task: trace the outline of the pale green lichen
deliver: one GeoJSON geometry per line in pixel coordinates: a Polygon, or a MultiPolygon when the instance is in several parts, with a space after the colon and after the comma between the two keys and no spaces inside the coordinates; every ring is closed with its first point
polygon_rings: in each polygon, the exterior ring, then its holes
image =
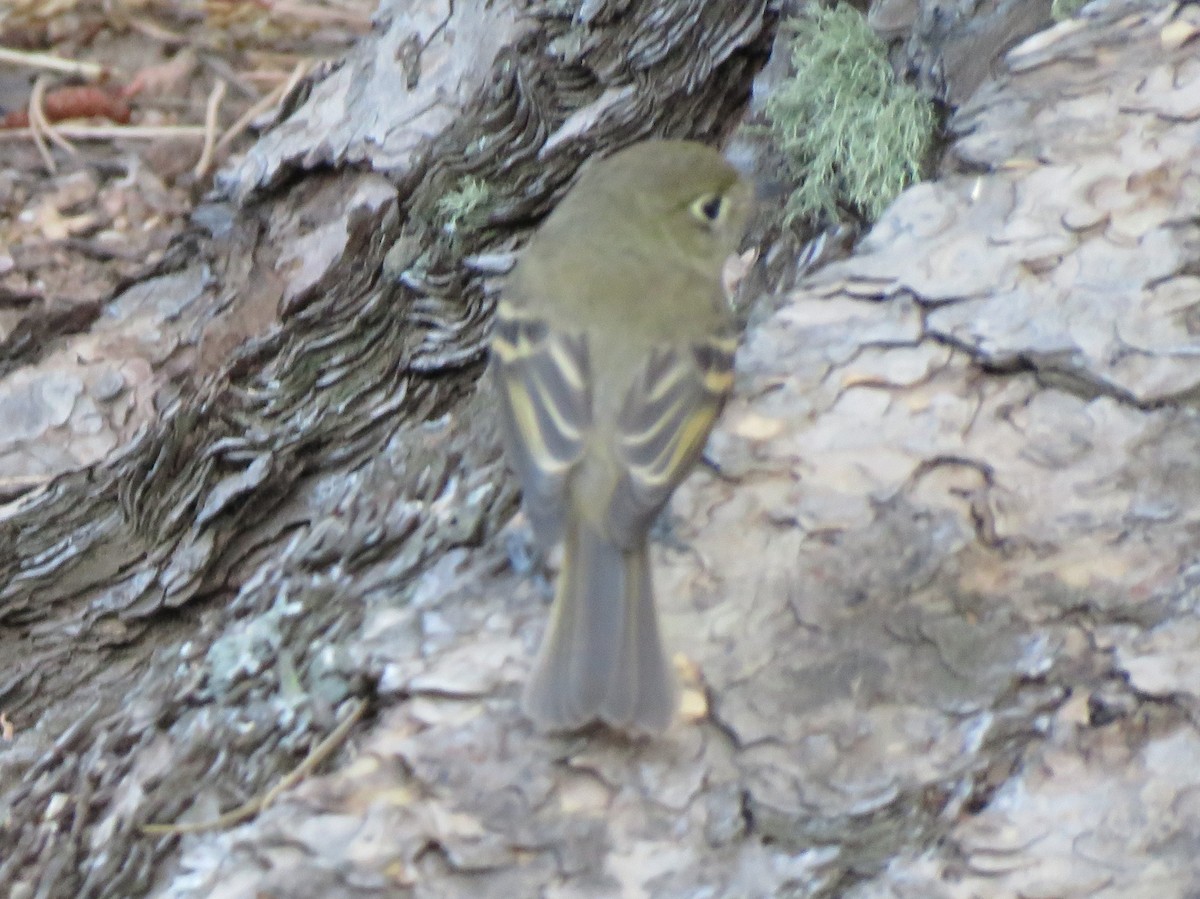
{"type": "Polygon", "coordinates": [[[491,198],[491,190],[485,181],[468,176],[461,179],[455,189],[446,193],[437,201],[436,208],[442,223],[442,229],[452,237],[479,226],[484,220],[483,213],[486,209],[491,198]]]}
{"type": "Polygon", "coordinates": [[[869,28],[863,16],[848,4],[831,9],[812,7],[810,13],[785,25],[795,33],[790,47],[795,74],[780,85],[767,100],[765,111],[773,139],[784,155],[792,179],[798,184],[787,204],[787,219],[833,220],[843,207],[874,221],[900,192],[920,178],[938,120],[932,103],[913,88],[897,81],[886,57],[886,47],[869,28]]]}
{"type": "Polygon", "coordinates": [[[1053,0],[1051,10],[1053,18],[1058,22],[1071,17],[1089,1],[1087,0],[1053,0]]]}

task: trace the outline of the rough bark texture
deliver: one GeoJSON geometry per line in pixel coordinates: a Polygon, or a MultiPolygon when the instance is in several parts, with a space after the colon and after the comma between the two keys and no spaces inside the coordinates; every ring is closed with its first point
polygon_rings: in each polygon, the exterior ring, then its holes
{"type": "Polygon", "coordinates": [[[927,93],[955,107],[970,99],[983,82],[1001,70],[1003,54],[1020,40],[1047,27],[1052,21],[1052,0],[872,0],[867,20],[879,36],[891,43],[896,69],[917,84],[927,93]]]}
{"type": "Polygon", "coordinates": [[[168,255],[157,273],[108,303],[101,325],[23,358],[3,397],[20,427],[17,456],[94,435],[92,458],[111,457],[22,493],[0,512],[0,705],[18,735],[0,759],[0,884],[46,896],[130,895],[147,891],[177,850],[178,837],[144,837],[139,825],[225,809],[269,787],[369,692],[380,670],[354,652],[366,608],[407,604],[415,575],[454,546],[477,544],[506,520],[514,505],[487,414],[465,406],[482,365],[486,325],[494,302],[488,254],[506,251],[554,203],[581,161],[603,148],[656,132],[712,139],[733,124],[771,34],[766,4],[591,3],[573,17],[558,4],[443,2],[384,4],[378,32],[344,66],[313,86],[308,100],[225,181],[227,197],[197,209],[194,232],[168,255]],[[483,214],[452,229],[440,202],[469,176],[491,188],[483,214]]]}
{"type": "Polygon", "coordinates": [[[1,512],[0,650],[6,661],[0,704],[22,728],[1,762],[0,882],[30,895],[435,896],[1189,897],[1200,890],[1198,599],[1200,328],[1200,77],[1197,6],[1111,0],[1022,43],[958,115],[943,177],[905,193],[848,260],[826,267],[789,296],[766,298],[739,356],[739,390],[710,446],[715,469],[691,479],[674,504],[676,541],[654,551],[665,630],[686,679],[684,718],[660,741],[633,744],[602,733],[550,739],[533,733],[515,705],[545,613],[545,590],[510,569],[502,524],[515,498],[496,455],[486,397],[472,396],[496,253],[545,210],[591,148],[650,130],[714,134],[744,92],[768,13],[734,4],[584,4],[580,20],[532,19],[457,3],[445,28],[436,14],[406,31],[399,13],[357,59],[315,87],[305,106],[225,183],[244,205],[206,208],[192,254],[118,306],[179,336],[148,382],[188,370],[173,404],[114,460],[62,478],[1,512]],[[206,821],[273,784],[369,693],[374,714],[335,763],[245,824],[197,834],[142,837],[146,821],[206,821]],[[461,107],[412,140],[402,126],[436,112],[387,107],[390,124],[352,114],[396,88],[389,61],[425,44],[427,66],[464,65],[461,107]],[[438,217],[438,200],[470,173],[498,191],[487,217],[462,233],[438,217]],[[510,23],[491,60],[438,56],[461,15],[510,23]],[[377,172],[345,170],[378,152],[377,172]]]}

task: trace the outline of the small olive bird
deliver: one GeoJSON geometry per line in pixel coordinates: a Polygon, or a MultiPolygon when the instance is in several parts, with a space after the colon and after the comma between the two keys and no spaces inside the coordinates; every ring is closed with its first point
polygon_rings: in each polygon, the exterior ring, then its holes
{"type": "Polygon", "coordinates": [[[596,720],[630,733],[654,733],[668,727],[677,707],[675,680],[660,637],[647,552],[647,532],[677,486],[697,462],[733,382],[732,367],[737,338],[733,316],[722,285],[722,268],[741,236],[750,208],[751,188],[716,150],[690,141],[647,140],[585,167],[578,181],[532,237],[508,279],[496,318],[490,374],[497,390],[507,452],[523,486],[523,507],[540,542],[564,541],[564,554],[549,625],[524,696],[524,711],[545,730],[573,730],[596,720]]]}

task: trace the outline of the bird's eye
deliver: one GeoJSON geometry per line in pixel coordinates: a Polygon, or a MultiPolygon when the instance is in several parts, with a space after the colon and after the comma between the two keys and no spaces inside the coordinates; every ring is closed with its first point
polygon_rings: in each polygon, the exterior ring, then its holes
{"type": "Polygon", "coordinates": [[[701,221],[707,223],[712,223],[719,220],[724,210],[724,198],[718,195],[707,194],[698,198],[691,207],[692,214],[701,221]]]}

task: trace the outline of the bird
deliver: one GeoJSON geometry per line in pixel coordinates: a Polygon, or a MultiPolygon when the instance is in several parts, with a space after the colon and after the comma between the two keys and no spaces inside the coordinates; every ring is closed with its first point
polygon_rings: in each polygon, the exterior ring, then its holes
{"type": "Polygon", "coordinates": [[[650,138],[584,166],[577,181],[532,235],[505,281],[496,310],[488,371],[495,390],[506,455],[522,486],[522,507],[538,540],[547,547],[562,541],[563,553],[548,624],[522,698],[523,711],[541,731],[571,731],[596,722],[629,734],[657,734],[669,727],[678,707],[678,688],[660,633],[648,554],[648,532],[675,489],[695,466],[734,383],[733,366],[738,337],[735,317],[722,280],[723,264],[737,249],[752,205],[751,187],[717,150],[695,141],[650,138]]]}

